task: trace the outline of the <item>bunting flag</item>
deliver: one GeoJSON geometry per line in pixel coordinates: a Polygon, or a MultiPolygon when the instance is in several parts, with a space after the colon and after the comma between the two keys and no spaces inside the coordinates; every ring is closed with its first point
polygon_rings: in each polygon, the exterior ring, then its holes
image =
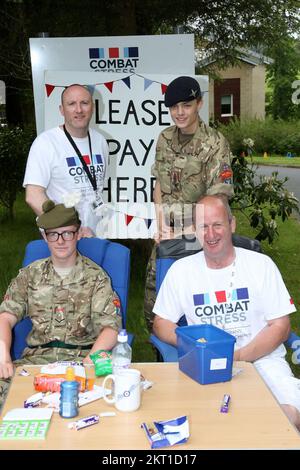
{"type": "Polygon", "coordinates": [[[161,84],[161,90],[163,95],[164,95],[167,89],[167,85],[163,84],[161,84]]]}
{"type": "MultiPolygon", "coordinates": [[[[162,94],[164,95],[167,89],[167,85],[166,84],[151,80],[138,74],[132,74],[124,78],[112,81],[103,83],[103,82],[92,84],[81,84],[87,87],[92,95],[93,95],[95,91],[95,87],[98,85],[104,85],[112,94],[113,88],[115,82],[121,81],[131,90],[131,82],[130,77],[134,75],[143,79],[144,81],[144,92],[154,83],[160,84],[162,94]]],[[[67,85],[59,85],[45,84],[47,97],[49,97],[53,91],[55,87],[67,88],[67,85]]],[[[209,92],[206,90],[201,93],[203,94],[209,92]]]]}
{"type": "Polygon", "coordinates": [[[150,229],[152,222],[157,219],[145,218],[139,216],[131,215],[130,215],[120,210],[116,209],[113,205],[109,204],[104,204],[102,207],[111,212],[111,216],[116,213],[124,214],[126,226],[128,226],[134,218],[135,219],[140,219],[144,220],[145,224],[148,229],[150,229]]]}
{"type": "Polygon", "coordinates": [[[47,97],[49,97],[54,89],[56,87],[53,85],[49,84],[45,84],[47,97]]]}
{"type": "Polygon", "coordinates": [[[123,214],[125,215],[125,220],[126,226],[128,226],[134,217],[135,216],[131,216],[127,214],[123,214]]]}
{"type": "Polygon", "coordinates": [[[126,77],[121,80],[126,84],[129,89],[131,88],[130,80],[130,76],[128,77],[126,77]]]}
{"type": "Polygon", "coordinates": [[[150,86],[153,82],[153,81],[146,78],[144,78],[144,92],[147,88],[151,87],[150,86]]]}
{"type": "Polygon", "coordinates": [[[104,83],[104,84],[108,90],[112,93],[113,87],[114,82],[112,81],[110,82],[108,82],[104,83]]]}
{"type": "Polygon", "coordinates": [[[148,229],[149,229],[153,221],[153,219],[144,219],[146,225],[148,229]]]}
{"type": "Polygon", "coordinates": [[[86,86],[88,89],[91,95],[93,96],[93,95],[95,91],[95,86],[97,85],[86,85],[86,86]]]}

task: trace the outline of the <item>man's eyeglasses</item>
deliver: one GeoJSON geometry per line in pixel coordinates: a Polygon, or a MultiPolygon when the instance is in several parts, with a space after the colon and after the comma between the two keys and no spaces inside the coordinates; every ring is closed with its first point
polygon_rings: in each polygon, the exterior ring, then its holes
{"type": "Polygon", "coordinates": [[[61,233],[53,231],[49,232],[45,232],[46,237],[48,242],[55,242],[59,239],[60,235],[64,241],[71,241],[74,239],[75,235],[78,231],[78,230],[74,231],[64,231],[61,233]]]}

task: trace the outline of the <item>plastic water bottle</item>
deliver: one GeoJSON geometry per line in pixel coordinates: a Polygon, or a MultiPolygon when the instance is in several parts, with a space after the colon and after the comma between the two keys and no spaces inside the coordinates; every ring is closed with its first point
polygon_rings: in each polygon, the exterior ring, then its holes
{"type": "Polygon", "coordinates": [[[112,364],[113,374],[117,374],[124,369],[129,367],[131,363],[132,354],[132,350],[128,342],[128,336],[126,331],[127,330],[123,329],[119,331],[118,337],[118,341],[116,345],[112,351],[112,364]]]}
{"type": "Polygon", "coordinates": [[[74,367],[67,367],[66,372],[66,380],[60,384],[60,406],[59,413],[61,417],[66,418],[70,418],[74,417],[78,415],[78,402],[79,386],[80,386],[79,382],[75,380],[74,367]]]}

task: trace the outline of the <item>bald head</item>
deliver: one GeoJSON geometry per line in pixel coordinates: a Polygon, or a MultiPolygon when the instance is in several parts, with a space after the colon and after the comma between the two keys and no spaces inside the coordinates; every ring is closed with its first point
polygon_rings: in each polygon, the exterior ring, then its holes
{"type": "Polygon", "coordinates": [[[72,84],[64,88],[61,95],[61,104],[63,105],[65,96],[69,96],[70,93],[68,92],[72,92],[74,90],[81,90],[83,94],[87,93],[88,94],[91,101],[92,101],[92,95],[90,91],[86,86],[78,84],[72,84]]]}
{"type": "Polygon", "coordinates": [[[209,267],[214,268],[224,267],[231,263],[234,256],[234,250],[232,242],[232,234],[235,230],[235,218],[233,217],[226,197],[222,195],[213,195],[211,196],[205,196],[199,199],[195,207],[194,222],[197,236],[203,248],[206,260],[209,267]]]}
{"type": "Polygon", "coordinates": [[[72,137],[83,138],[87,136],[89,125],[93,112],[93,102],[91,93],[85,86],[74,84],[66,88],[62,94],[61,99],[60,111],[64,119],[64,123],[65,127],[72,137]]]}

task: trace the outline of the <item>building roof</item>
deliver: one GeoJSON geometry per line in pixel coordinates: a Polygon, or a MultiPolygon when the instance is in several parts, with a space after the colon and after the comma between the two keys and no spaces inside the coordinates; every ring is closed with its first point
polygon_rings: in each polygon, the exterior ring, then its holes
{"type": "MultiPolygon", "coordinates": [[[[268,65],[273,63],[273,59],[253,50],[241,48],[237,49],[236,58],[251,65],[255,66],[263,64],[268,65]]],[[[195,53],[196,63],[199,66],[206,66],[213,63],[217,61],[217,59],[211,57],[206,54],[204,50],[196,49],[195,53]]]]}

